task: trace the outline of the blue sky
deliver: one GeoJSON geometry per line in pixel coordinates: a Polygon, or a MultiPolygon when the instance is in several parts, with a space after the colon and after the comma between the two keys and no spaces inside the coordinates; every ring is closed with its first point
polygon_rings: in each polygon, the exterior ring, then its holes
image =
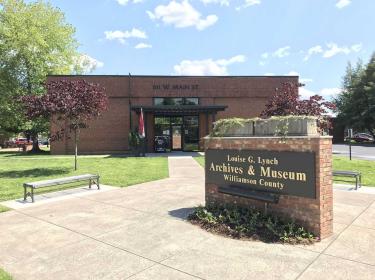
{"type": "Polygon", "coordinates": [[[91,61],[90,66],[97,66],[90,74],[119,74],[150,75],[298,75],[306,85],[300,93],[304,96],[315,93],[329,97],[339,92],[342,77],[348,61],[355,62],[360,58],[367,62],[371,54],[375,49],[374,20],[375,0],[173,0],[79,0],[51,0],[52,4],[60,8],[66,15],[67,21],[76,27],[76,36],[81,45],[80,50],[91,61]]]}

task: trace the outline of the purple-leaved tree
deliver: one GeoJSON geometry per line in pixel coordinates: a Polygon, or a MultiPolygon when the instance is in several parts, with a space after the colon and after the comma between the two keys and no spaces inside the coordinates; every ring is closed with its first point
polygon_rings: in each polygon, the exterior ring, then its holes
{"type": "Polygon", "coordinates": [[[321,131],[322,130],[330,128],[330,123],[327,119],[327,115],[329,111],[335,109],[335,105],[331,102],[325,101],[323,97],[319,95],[315,95],[305,100],[301,99],[298,93],[298,90],[301,85],[294,83],[283,83],[281,88],[276,89],[275,95],[270,99],[266,105],[266,108],[262,112],[260,116],[262,117],[281,116],[293,115],[310,116],[314,116],[318,118],[318,125],[321,131]]]}
{"type": "Polygon", "coordinates": [[[77,170],[77,164],[78,146],[80,130],[88,127],[89,121],[99,117],[103,111],[107,109],[108,100],[104,88],[97,84],[90,83],[84,80],[62,80],[58,81],[52,81],[46,84],[47,93],[43,95],[29,95],[22,97],[22,101],[25,107],[27,117],[31,120],[42,118],[49,119],[54,125],[56,130],[51,137],[51,141],[57,141],[62,139],[65,135],[69,137],[74,133],[75,153],[75,170],[77,170]],[[68,129],[65,129],[66,125],[68,129]]]}

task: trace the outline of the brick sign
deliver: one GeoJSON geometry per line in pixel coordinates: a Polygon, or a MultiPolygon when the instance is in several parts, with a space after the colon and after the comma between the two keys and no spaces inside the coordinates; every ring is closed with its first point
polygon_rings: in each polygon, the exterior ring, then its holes
{"type": "Polygon", "coordinates": [[[235,150],[207,149],[205,155],[206,184],[214,184],[224,187],[239,186],[251,190],[312,198],[316,198],[315,173],[315,153],[311,152],[291,152],[287,151],[283,152],[264,150],[235,150]]]}

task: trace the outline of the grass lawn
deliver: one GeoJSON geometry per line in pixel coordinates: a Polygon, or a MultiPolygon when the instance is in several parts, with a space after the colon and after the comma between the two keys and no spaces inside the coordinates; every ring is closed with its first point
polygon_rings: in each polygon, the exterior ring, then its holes
{"type": "MultiPolygon", "coordinates": [[[[346,158],[338,156],[333,156],[333,170],[339,170],[358,171],[362,173],[362,184],[365,186],[375,186],[375,161],[361,160],[356,159],[350,160],[346,158]]],[[[335,175],[334,180],[335,183],[351,184],[355,184],[355,180],[347,177],[336,177],[335,175]]],[[[196,157],[194,158],[198,163],[204,167],[204,156],[200,157],[196,157]]]]}
{"type": "Polygon", "coordinates": [[[5,212],[10,210],[11,209],[2,205],[0,205],[0,213],[5,212]]]}
{"type": "MultiPolygon", "coordinates": [[[[361,160],[357,159],[353,159],[350,161],[347,157],[333,156],[333,170],[340,170],[357,171],[361,172],[362,176],[362,185],[367,186],[375,186],[375,161],[361,160]]],[[[355,178],[342,177],[342,178],[335,176],[334,182],[339,183],[348,183],[355,184],[355,178]]]]}
{"type": "Polygon", "coordinates": [[[196,160],[203,168],[205,164],[205,160],[204,156],[200,156],[198,157],[194,157],[195,161],[196,160]]]}
{"type": "MultiPolygon", "coordinates": [[[[27,155],[18,153],[14,153],[0,152],[0,201],[8,200],[23,197],[23,183],[33,181],[69,176],[88,173],[99,174],[101,177],[101,183],[114,186],[124,187],[144,182],[156,180],[168,177],[168,162],[166,157],[145,158],[110,156],[83,156],[78,159],[78,171],[73,171],[74,160],[74,156],[52,156],[48,154],[27,155]]],[[[37,193],[71,187],[68,185],[58,187],[41,189],[37,193]]]]}
{"type": "Polygon", "coordinates": [[[10,275],[0,268],[0,280],[11,280],[12,278],[10,275]]]}

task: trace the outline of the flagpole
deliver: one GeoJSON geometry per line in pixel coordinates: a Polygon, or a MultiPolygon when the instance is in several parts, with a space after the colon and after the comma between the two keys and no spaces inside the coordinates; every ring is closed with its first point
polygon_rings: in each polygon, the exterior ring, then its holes
{"type": "Polygon", "coordinates": [[[145,156],[146,151],[145,142],[146,144],[145,137],[145,121],[143,112],[143,108],[141,107],[140,115],[139,115],[138,132],[139,136],[141,140],[141,144],[143,152],[143,156],[145,156]]]}

